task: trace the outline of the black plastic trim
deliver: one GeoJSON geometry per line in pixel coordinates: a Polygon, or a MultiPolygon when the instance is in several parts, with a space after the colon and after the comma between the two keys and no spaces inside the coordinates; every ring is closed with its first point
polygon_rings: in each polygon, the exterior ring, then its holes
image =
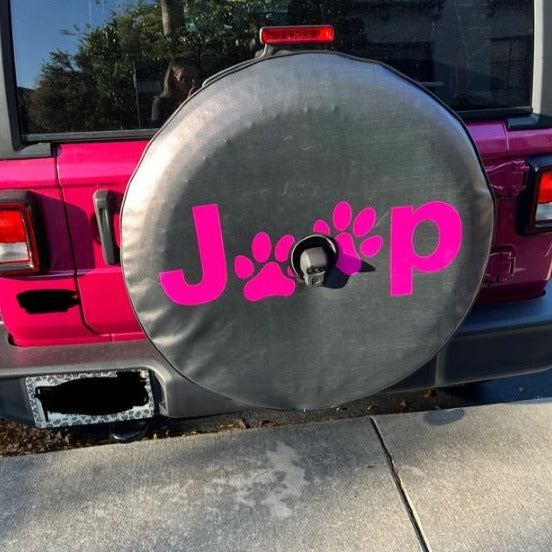
{"type": "Polygon", "coordinates": [[[552,285],[548,285],[548,292],[540,298],[497,305],[475,307],[453,338],[438,354],[434,359],[408,378],[387,390],[391,392],[449,386],[519,375],[549,369],[552,365],[552,341],[550,337],[552,330],[552,285]]]}
{"type": "Polygon", "coordinates": [[[523,116],[529,116],[532,112],[532,108],[529,106],[520,106],[522,107],[510,108],[484,109],[480,110],[460,110],[456,111],[449,107],[451,109],[465,122],[485,121],[492,120],[504,120],[512,117],[523,116]]]}
{"type": "Polygon", "coordinates": [[[541,115],[534,113],[528,116],[513,117],[507,118],[507,129],[511,131],[534,130],[552,128],[552,116],[541,115]]]}
{"type": "Polygon", "coordinates": [[[24,379],[20,378],[9,379],[1,380],[0,385],[0,415],[11,420],[28,425],[35,425],[30,403],[26,398],[26,391],[24,379]]]}
{"type": "Polygon", "coordinates": [[[72,142],[76,143],[99,142],[109,142],[133,140],[148,140],[154,136],[158,129],[136,129],[132,130],[108,131],[73,132],[67,133],[26,134],[22,136],[23,142],[51,142],[54,144],[59,144],[72,142]]]}
{"type": "MultiPolygon", "coordinates": [[[[99,142],[110,142],[132,140],[149,140],[158,132],[158,128],[152,129],[139,129],[115,131],[100,131],[60,133],[26,134],[22,135],[22,141],[29,144],[49,142],[53,144],[99,142]]],[[[458,111],[451,110],[465,122],[495,120],[512,120],[515,125],[516,118],[534,125],[531,115],[532,107],[520,107],[518,108],[507,108],[484,110],[458,111]]],[[[232,73],[235,69],[260,60],[256,58],[225,70],[223,75],[217,74],[204,82],[208,84],[228,74],[232,73]]],[[[291,52],[285,52],[288,56],[291,52]]]]}
{"type": "Polygon", "coordinates": [[[96,190],[93,196],[94,208],[96,216],[104,260],[107,265],[119,265],[120,252],[115,240],[114,221],[114,215],[115,211],[114,202],[114,194],[111,190],[96,190]]]}

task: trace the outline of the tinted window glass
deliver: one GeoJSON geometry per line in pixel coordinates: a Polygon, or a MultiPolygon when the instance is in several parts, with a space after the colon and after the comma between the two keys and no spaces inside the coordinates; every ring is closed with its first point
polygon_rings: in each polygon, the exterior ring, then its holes
{"type": "Polygon", "coordinates": [[[258,29],[264,25],[331,23],[336,28],[336,40],[331,48],[355,55],[384,61],[423,84],[453,108],[459,111],[530,106],[533,45],[533,9],[531,0],[73,0],[16,0],[12,4],[13,37],[21,121],[25,134],[125,130],[157,127],[205,78],[226,67],[259,55],[258,29]]]}

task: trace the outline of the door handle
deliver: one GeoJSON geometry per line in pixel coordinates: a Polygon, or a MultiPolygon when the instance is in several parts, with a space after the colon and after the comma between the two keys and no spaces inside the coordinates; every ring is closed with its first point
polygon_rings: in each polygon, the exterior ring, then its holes
{"type": "Polygon", "coordinates": [[[93,199],[95,212],[98,226],[104,261],[108,265],[117,265],[119,262],[119,248],[116,243],[113,224],[114,218],[114,193],[109,190],[99,190],[94,193],[93,199]]]}

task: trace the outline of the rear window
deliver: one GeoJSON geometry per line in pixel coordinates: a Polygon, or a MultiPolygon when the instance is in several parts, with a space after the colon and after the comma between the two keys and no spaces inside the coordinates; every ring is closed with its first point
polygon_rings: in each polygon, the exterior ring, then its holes
{"type": "Polygon", "coordinates": [[[337,37],[330,49],[387,63],[425,86],[456,111],[507,109],[531,106],[533,47],[533,2],[525,0],[70,0],[16,0],[11,3],[12,32],[20,119],[23,132],[30,139],[35,135],[148,129],[160,126],[173,110],[209,76],[232,65],[258,56],[263,51],[257,37],[260,27],[267,25],[306,24],[333,24],[337,37]]]}

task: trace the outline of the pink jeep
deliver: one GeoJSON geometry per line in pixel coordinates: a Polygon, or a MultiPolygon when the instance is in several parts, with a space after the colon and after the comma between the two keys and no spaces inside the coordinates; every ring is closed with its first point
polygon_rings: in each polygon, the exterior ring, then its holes
{"type": "Polygon", "coordinates": [[[552,266],[552,107],[552,56],[552,6],[545,0],[399,0],[139,0],[119,1],[0,0],[0,338],[0,415],[41,427],[214,414],[254,405],[275,408],[319,408],[361,398],[386,389],[410,389],[457,384],[545,369],[552,362],[552,297],[546,293],[552,266]]]}

